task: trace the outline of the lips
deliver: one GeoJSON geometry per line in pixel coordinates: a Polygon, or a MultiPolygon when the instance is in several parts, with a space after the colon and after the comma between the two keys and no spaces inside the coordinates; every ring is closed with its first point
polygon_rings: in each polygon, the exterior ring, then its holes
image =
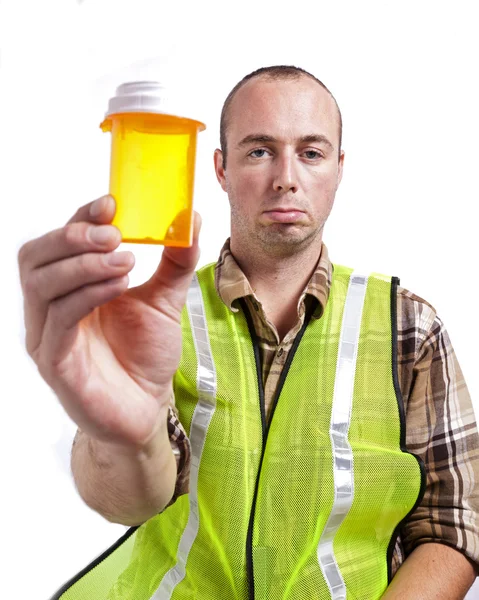
{"type": "Polygon", "coordinates": [[[293,207],[279,208],[279,207],[268,211],[264,211],[264,216],[269,220],[274,222],[283,223],[293,223],[299,220],[303,217],[305,213],[297,208],[293,207]]]}

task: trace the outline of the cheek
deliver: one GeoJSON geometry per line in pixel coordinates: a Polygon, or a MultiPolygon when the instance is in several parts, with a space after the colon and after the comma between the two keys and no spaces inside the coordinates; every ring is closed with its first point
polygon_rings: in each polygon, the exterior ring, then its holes
{"type": "Polygon", "coordinates": [[[236,179],[236,185],[237,189],[250,191],[252,189],[258,190],[265,185],[265,176],[260,169],[254,169],[250,170],[243,170],[240,174],[236,179]]]}
{"type": "Polygon", "coordinates": [[[264,193],[265,184],[264,177],[256,170],[252,172],[243,172],[240,174],[235,174],[235,177],[229,177],[226,183],[227,187],[227,191],[231,201],[237,203],[248,204],[253,198],[257,198],[264,193]]]}
{"type": "Polygon", "coordinates": [[[332,195],[334,196],[337,186],[337,171],[335,168],[334,170],[322,171],[316,172],[313,177],[310,178],[309,183],[312,189],[314,188],[321,196],[326,197],[332,195]]]}
{"type": "Polygon", "coordinates": [[[337,185],[337,174],[327,173],[316,173],[315,177],[310,179],[306,190],[306,194],[310,199],[315,213],[319,216],[323,217],[328,216],[333,206],[337,185]]]}

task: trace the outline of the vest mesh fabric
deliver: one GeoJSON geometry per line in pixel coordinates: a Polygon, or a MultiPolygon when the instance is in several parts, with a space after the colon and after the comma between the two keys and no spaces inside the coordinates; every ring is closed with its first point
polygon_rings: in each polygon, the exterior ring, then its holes
{"type": "Polygon", "coordinates": [[[106,600],[113,586],[118,585],[118,577],[127,567],[130,562],[132,550],[135,542],[136,531],[131,527],[124,536],[109,549],[84,569],[85,573],[81,572],[65,585],[53,596],[52,600],[106,600]]]}
{"type": "MultiPolygon", "coordinates": [[[[318,546],[335,498],[330,427],[341,325],[351,269],[335,265],[330,295],[323,317],[310,322],[295,354],[271,420],[258,483],[252,545],[255,600],[277,600],[331,599],[329,588],[318,562],[318,546]]],[[[244,315],[231,313],[220,300],[214,287],[214,270],[210,265],[197,274],[203,293],[210,344],[216,369],[217,393],[202,455],[193,459],[192,468],[198,468],[199,529],[186,563],[186,576],[176,584],[171,599],[248,599],[246,540],[263,447],[258,378],[252,342],[244,315]]],[[[362,319],[348,439],[353,453],[354,496],[352,506],[338,529],[334,541],[334,554],[347,589],[347,599],[379,600],[387,585],[387,549],[394,529],[415,504],[421,485],[421,472],[416,458],[400,450],[400,417],[393,383],[390,292],[392,280],[379,275],[369,278],[362,319]]],[[[108,594],[62,596],[62,600],[150,600],[168,571],[177,564],[177,550],[190,513],[190,496],[184,495],[160,515],[154,517],[137,529],[130,561],[108,594]]],[[[184,340],[182,359],[173,385],[180,419],[189,434],[197,399],[197,360],[187,311],[181,316],[184,340]]]]}
{"type": "MultiPolygon", "coordinates": [[[[272,418],[260,480],[255,518],[253,554],[254,558],[255,600],[278,598],[331,600],[331,593],[318,564],[317,549],[321,534],[330,513],[334,498],[333,463],[330,428],[337,358],[345,296],[351,270],[335,266],[331,294],[322,319],[310,323],[295,355],[272,418]]],[[[353,452],[354,496],[351,508],[337,531],[333,545],[336,560],[345,583],[348,599],[374,600],[381,597],[387,586],[387,551],[394,529],[415,504],[420,489],[421,475],[417,459],[400,450],[400,420],[393,380],[390,296],[391,281],[377,275],[369,277],[360,333],[348,440],[353,452]]]]}

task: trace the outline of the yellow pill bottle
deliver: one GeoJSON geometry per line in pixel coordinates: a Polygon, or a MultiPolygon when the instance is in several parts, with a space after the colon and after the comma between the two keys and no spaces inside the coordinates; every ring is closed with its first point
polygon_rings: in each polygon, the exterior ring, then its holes
{"type": "Polygon", "coordinates": [[[111,133],[111,147],[109,192],[115,199],[117,208],[113,223],[121,232],[123,242],[183,247],[191,246],[193,230],[193,197],[197,134],[206,128],[202,122],[173,113],[171,99],[162,83],[150,81],[128,82],[119,86],[114,97],[109,100],[108,109],[100,126],[103,131],[111,133]]]}

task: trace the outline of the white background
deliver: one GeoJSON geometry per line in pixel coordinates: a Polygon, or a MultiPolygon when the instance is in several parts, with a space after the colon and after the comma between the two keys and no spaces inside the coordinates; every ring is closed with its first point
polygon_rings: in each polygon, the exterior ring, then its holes
{"type": "MultiPolygon", "coordinates": [[[[125,528],[105,522],[86,507],[77,495],[69,472],[69,450],[75,429],[25,353],[16,253],[23,242],[62,225],[78,207],[108,191],[109,136],[98,129],[109,96],[121,81],[169,75],[171,83],[183,90],[190,109],[209,126],[199,139],[194,207],[203,215],[201,265],[216,259],[229,227],[228,202],[214,178],[212,154],[219,141],[219,116],[223,100],[236,82],[253,69],[273,64],[294,64],[311,71],[331,89],[342,109],[344,124],[345,173],[324,238],[334,262],[400,276],[402,285],[433,303],[447,326],[477,410],[479,394],[477,331],[471,327],[477,320],[477,246],[479,97],[477,62],[479,47],[473,1],[351,2],[204,1],[163,2],[96,0],[3,0],[0,21],[0,156],[2,276],[1,380],[2,540],[2,598],[44,600],[121,535],[125,528]]],[[[130,285],[144,281],[155,268],[162,249],[130,245],[137,258],[130,285]]],[[[473,590],[467,598],[479,598],[473,590]]]]}

